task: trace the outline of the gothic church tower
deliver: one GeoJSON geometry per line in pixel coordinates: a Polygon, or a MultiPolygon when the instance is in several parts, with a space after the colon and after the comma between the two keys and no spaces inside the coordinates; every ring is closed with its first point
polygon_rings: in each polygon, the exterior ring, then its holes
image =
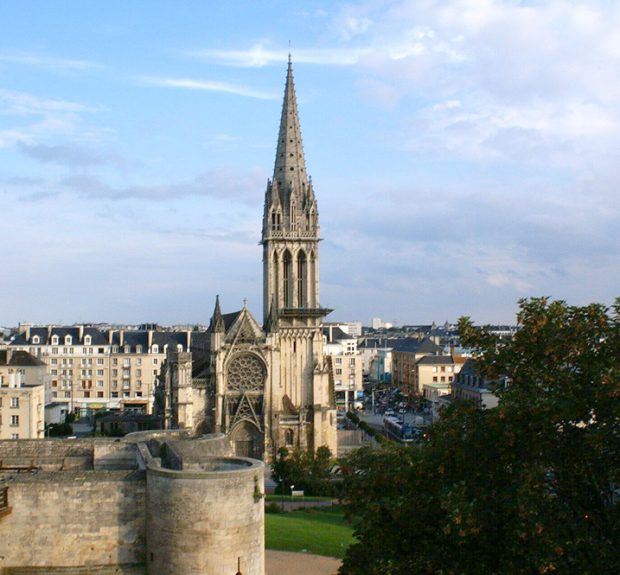
{"type": "Polygon", "coordinates": [[[326,444],[335,454],[335,408],[329,370],[323,356],[322,318],[332,310],[321,308],[319,301],[319,229],[318,210],[311,179],[306,170],[291,62],[289,58],[273,177],[267,184],[262,229],[263,263],[263,329],[267,332],[268,342],[280,352],[272,355],[272,428],[278,438],[275,442],[280,445],[292,445],[313,449],[326,444]]]}

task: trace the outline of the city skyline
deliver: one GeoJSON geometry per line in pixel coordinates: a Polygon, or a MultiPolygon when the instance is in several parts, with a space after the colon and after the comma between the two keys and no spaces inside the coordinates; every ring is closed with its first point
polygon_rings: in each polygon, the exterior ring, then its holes
{"type": "Polygon", "coordinates": [[[620,283],[617,151],[620,145],[619,8],[605,3],[478,1],[474,2],[228,3],[224,6],[163,2],[93,5],[72,2],[4,4],[0,11],[6,29],[0,44],[0,177],[3,297],[0,302],[0,324],[97,322],[183,324],[208,322],[217,293],[225,312],[240,308],[246,298],[253,313],[260,317],[262,276],[260,234],[264,192],[272,173],[288,52],[292,55],[307,166],[317,193],[321,222],[321,304],[336,310],[326,321],[369,321],[374,317],[401,324],[453,321],[466,314],[478,323],[513,323],[519,297],[547,295],[579,305],[594,301],[611,304],[620,283]]]}

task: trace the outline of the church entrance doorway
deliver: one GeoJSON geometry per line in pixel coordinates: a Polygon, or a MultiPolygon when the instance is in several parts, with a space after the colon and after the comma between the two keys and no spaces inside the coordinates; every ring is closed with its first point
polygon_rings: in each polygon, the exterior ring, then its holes
{"type": "Polygon", "coordinates": [[[235,455],[243,457],[248,457],[262,460],[263,456],[263,435],[257,427],[252,423],[248,421],[242,421],[233,429],[230,435],[231,441],[234,447],[235,455]]]}

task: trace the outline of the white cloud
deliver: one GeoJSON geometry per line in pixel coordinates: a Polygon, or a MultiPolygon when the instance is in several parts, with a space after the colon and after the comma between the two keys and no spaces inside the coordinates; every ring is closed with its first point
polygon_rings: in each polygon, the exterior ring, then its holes
{"type": "MultiPolygon", "coordinates": [[[[225,65],[243,67],[254,67],[258,68],[276,64],[279,65],[288,60],[289,49],[270,49],[259,43],[246,50],[207,49],[191,52],[191,56],[198,58],[217,62],[225,65]]],[[[293,58],[296,63],[313,64],[332,66],[347,66],[359,63],[363,57],[371,55],[373,50],[366,48],[354,48],[350,49],[334,48],[324,49],[320,48],[310,49],[294,48],[293,53],[293,58]]]]}
{"type": "Polygon", "coordinates": [[[100,64],[85,60],[54,57],[34,53],[14,52],[0,52],[0,63],[32,66],[54,71],[81,71],[100,67],[100,64]]]}
{"type": "Polygon", "coordinates": [[[138,79],[141,83],[170,88],[174,88],[220,92],[259,99],[270,100],[278,100],[280,96],[274,93],[257,90],[246,86],[217,81],[200,80],[185,78],[157,77],[142,77],[138,79]]]}

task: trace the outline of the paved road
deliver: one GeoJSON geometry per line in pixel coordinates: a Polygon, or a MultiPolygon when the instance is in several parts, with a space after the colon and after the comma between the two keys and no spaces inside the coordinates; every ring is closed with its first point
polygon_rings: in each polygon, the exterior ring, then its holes
{"type": "Polygon", "coordinates": [[[341,563],[339,559],[303,553],[298,553],[270,550],[266,550],[265,555],[265,559],[266,575],[335,575],[341,563]]]}
{"type": "MultiPolygon", "coordinates": [[[[429,421],[419,414],[408,413],[404,415],[406,423],[420,427],[428,425],[427,421],[429,421]]],[[[368,413],[359,417],[364,421],[370,425],[381,427],[383,426],[383,415],[373,415],[368,413]]]]}

